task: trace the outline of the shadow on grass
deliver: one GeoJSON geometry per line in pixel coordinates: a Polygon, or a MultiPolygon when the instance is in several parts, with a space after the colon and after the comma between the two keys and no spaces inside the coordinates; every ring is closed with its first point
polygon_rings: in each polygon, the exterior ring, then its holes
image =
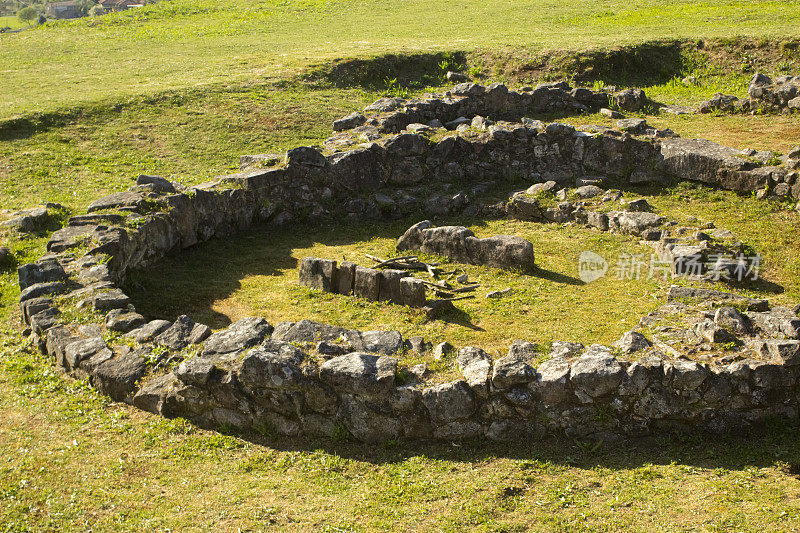
{"type": "Polygon", "coordinates": [[[324,452],[352,460],[369,462],[376,465],[398,463],[414,457],[474,463],[503,458],[581,468],[601,467],[615,469],[628,469],[651,465],[668,465],[676,463],[709,469],[743,469],[749,467],[764,468],[778,465],[792,475],[800,474],[800,448],[797,444],[800,433],[800,426],[781,420],[771,420],[747,432],[723,435],[707,433],[684,428],[664,432],[658,436],[616,440],[612,441],[571,439],[564,437],[548,436],[540,440],[521,440],[513,443],[498,443],[481,438],[446,443],[426,441],[407,441],[393,440],[378,444],[362,444],[347,438],[292,438],[252,432],[227,431],[227,434],[254,444],[281,451],[324,452]]]}
{"type": "Polygon", "coordinates": [[[567,275],[557,272],[541,268],[537,266],[532,273],[532,275],[551,281],[555,283],[579,286],[585,285],[586,283],[578,278],[567,275]]]}

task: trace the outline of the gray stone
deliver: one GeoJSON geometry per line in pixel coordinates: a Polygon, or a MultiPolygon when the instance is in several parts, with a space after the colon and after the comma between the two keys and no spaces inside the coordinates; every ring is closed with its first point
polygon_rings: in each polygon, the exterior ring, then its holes
{"type": "Polygon", "coordinates": [[[550,358],[567,358],[579,356],[584,351],[585,347],[583,344],[579,343],[560,341],[554,341],[551,346],[550,358]]]}
{"type": "Polygon", "coordinates": [[[399,304],[403,304],[403,296],[400,283],[401,279],[409,276],[407,271],[391,269],[385,269],[380,271],[381,275],[379,282],[379,300],[391,302],[399,304]]]}
{"type": "Polygon", "coordinates": [[[636,118],[630,118],[626,119],[622,119],[617,121],[616,125],[619,130],[628,132],[635,135],[640,135],[645,133],[649,127],[644,119],[636,118]]]}
{"type": "Polygon", "coordinates": [[[571,389],[569,388],[570,370],[570,363],[565,357],[554,357],[544,362],[539,366],[538,373],[539,374],[538,381],[532,384],[532,388],[539,396],[544,405],[556,405],[567,402],[571,396],[571,389]]]}
{"type": "Polygon", "coordinates": [[[213,331],[208,325],[196,323],[189,335],[188,340],[189,345],[199,344],[206,340],[213,334],[213,331]]]}
{"type": "Polygon", "coordinates": [[[367,404],[354,398],[344,395],[336,417],[342,421],[349,432],[359,441],[369,443],[381,443],[399,437],[402,433],[403,427],[399,419],[388,416],[369,408],[367,404]]]}
{"type": "Polygon", "coordinates": [[[171,322],[164,320],[153,320],[139,328],[131,331],[124,336],[129,337],[140,343],[145,343],[152,342],[154,338],[171,326],[171,322]]]}
{"type": "Polygon", "coordinates": [[[346,295],[352,294],[355,286],[355,276],[357,265],[354,263],[347,261],[343,261],[338,267],[336,277],[335,292],[339,294],[346,295]]]}
{"type": "Polygon", "coordinates": [[[351,129],[363,125],[366,121],[366,117],[362,114],[358,112],[354,112],[333,122],[333,131],[342,131],[351,129]]]}
{"type": "Polygon", "coordinates": [[[475,401],[466,382],[462,380],[455,381],[431,387],[423,390],[423,402],[428,411],[433,422],[440,425],[446,424],[460,419],[464,419],[472,415],[476,409],[475,401]]]}
{"type": "Polygon", "coordinates": [[[697,390],[709,374],[706,368],[693,361],[676,360],[666,364],[664,370],[666,378],[670,380],[672,386],[678,390],[693,391],[697,390]]]}
{"type": "Polygon", "coordinates": [[[459,350],[456,357],[456,361],[461,372],[464,378],[471,388],[476,389],[485,389],[492,369],[492,359],[486,352],[481,349],[472,347],[466,347],[459,350]]]}
{"type": "Polygon", "coordinates": [[[47,209],[43,207],[39,207],[25,210],[15,213],[15,217],[3,222],[2,225],[23,233],[29,233],[42,230],[50,220],[50,216],[47,209]]]}
{"type": "Polygon", "coordinates": [[[144,325],[146,321],[142,315],[134,312],[125,312],[121,310],[114,310],[107,315],[106,322],[106,327],[110,330],[125,333],[129,332],[144,325]]]}
{"type": "Polygon", "coordinates": [[[20,289],[23,290],[37,283],[62,282],[66,280],[67,274],[56,257],[46,257],[40,259],[34,263],[25,264],[18,267],[17,271],[20,289]]]}
{"type": "Polygon", "coordinates": [[[513,345],[508,356],[499,359],[495,362],[492,377],[492,383],[495,388],[500,389],[507,389],[518,386],[527,384],[537,380],[537,376],[536,369],[530,364],[531,360],[527,350],[523,350],[515,349],[513,345]]]}
{"type": "Polygon", "coordinates": [[[93,337],[86,339],[78,340],[67,345],[64,350],[64,358],[68,368],[72,370],[78,369],[82,363],[99,354],[106,358],[113,356],[113,353],[104,340],[100,337],[93,337]]]}
{"type": "Polygon", "coordinates": [[[620,119],[625,118],[623,114],[613,110],[606,108],[602,108],[599,110],[599,114],[600,114],[607,117],[611,119],[620,119]]]}
{"type": "Polygon", "coordinates": [[[122,309],[128,307],[131,302],[130,298],[120,289],[112,289],[95,294],[89,298],[93,311],[108,311],[116,309],[122,309]]]}
{"type": "Polygon", "coordinates": [[[248,352],[244,357],[237,373],[238,380],[248,393],[257,395],[264,389],[282,389],[299,387],[303,379],[303,373],[300,367],[304,359],[304,354],[298,350],[275,348],[258,347],[248,352]]]}
{"type": "Polygon", "coordinates": [[[652,208],[648,202],[644,199],[638,199],[629,202],[625,204],[626,211],[633,212],[648,212],[652,210],[652,208]]]}
{"type": "Polygon", "coordinates": [[[351,330],[345,334],[346,338],[354,350],[362,352],[380,353],[386,355],[391,355],[396,353],[402,349],[403,343],[402,335],[397,331],[368,331],[362,332],[351,330]]]}
{"type": "Polygon", "coordinates": [[[366,268],[359,266],[355,268],[354,295],[365,298],[369,300],[376,301],[379,299],[381,274],[378,270],[366,268]]]}
{"type": "Polygon", "coordinates": [[[455,350],[452,344],[446,341],[438,344],[434,347],[433,354],[434,360],[438,361],[446,357],[455,350]]]}
{"type": "Polygon", "coordinates": [[[420,280],[410,277],[406,277],[401,279],[400,280],[400,290],[402,298],[401,303],[408,306],[415,307],[424,307],[426,303],[426,288],[424,283],[420,280]]]}
{"type": "Polygon", "coordinates": [[[146,364],[144,358],[140,355],[133,353],[128,353],[106,361],[99,365],[94,371],[92,378],[92,383],[99,391],[117,401],[127,401],[136,389],[137,382],[146,374],[146,364]]]}
{"type": "Polygon", "coordinates": [[[22,303],[28,300],[44,296],[48,296],[62,294],[68,291],[68,287],[63,282],[48,282],[44,283],[37,283],[28,287],[21,291],[19,298],[19,302],[22,303]]]}
{"type": "Polygon", "coordinates": [[[214,364],[207,359],[199,357],[193,357],[182,362],[175,371],[175,375],[184,383],[188,385],[193,385],[201,387],[205,386],[213,373],[215,368],[214,364]]]}
{"type": "Polygon", "coordinates": [[[154,343],[176,350],[181,350],[185,348],[189,345],[189,337],[196,324],[192,319],[185,315],[180,315],[171,326],[156,336],[153,340],[154,343]]]}
{"type": "Polygon", "coordinates": [[[300,284],[307,287],[325,292],[332,292],[336,286],[336,281],[335,277],[337,272],[336,261],[310,257],[306,257],[301,260],[299,271],[299,276],[300,284]]]}
{"type": "Polygon", "coordinates": [[[295,323],[289,323],[287,328],[284,331],[280,326],[275,328],[273,335],[273,339],[289,342],[315,343],[323,340],[330,341],[335,341],[346,338],[348,330],[344,328],[316,322],[305,319],[295,323]]]}
{"type": "Polygon", "coordinates": [[[580,357],[572,366],[570,372],[570,380],[574,387],[593,398],[601,397],[615,391],[626,375],[625,369],[615,358],[598,351],[596,355],[588,353],[580,357]]]}
{"type": "Polygon", "coordinates": [[[501,235],[480,239],[476,238],[471,230],[458,226],[447,226],[434,228],[429,221],[423,221],[411,227],[398,239],[397,250],[419,250],[423,252],[448,257],[456,261],[505,269],[517,269],[523,272],[531,272],[535,267],[533,246],[530,242],[518,237],[501,235]]]}
{"type": "Polygon", "coordinates": [[[286,160],[287,168],[318,167],[324,167],[327,165],[327,161],[323,155],[315,148],[306,146],[301,146],[287,151],[286,160]]]}
{"type": "Polygon", "coordinates": [[[636,235],[640,235],[646,230],[659,226],[665,222],[664,217],[653,213],[643,212],[621,212],[618,217],[620,232],[636,235]]]}
{"type": "Polygon", "coordinates": [[[125,191],[112,194],[92,202],[88,207],[86,212],[90,213],[106,210],[110,210],[122,208],[127,208],[138,209],[143,206],[146,202],[145,196],[136,192],[125,191]]]}
{"type": "Polygon", "coordinates": [[[729,302],[738,306],[742,306],[751,311],[765,311],[769,309],[769,304],[766,300],[744,297],[736,294],[712,290],[689,287],[675,286],[671,286],[668,293],[668,302],[679,301],[689,302],[694,301],[710,301],[729,302]]]}
{"type": "Polygon", "coordinates": [[[593,198],[602,195],[605,191],[601,188],[595,185],[584,185],[577,188],[574,193],[580,198],[585,199],[593,198]]]}
{"type": "Polygon", "coordinates": [[[635,112],[639,111],[647,104],[648,100],[643,90],[634,88],[626,89],[613,94],[613,99],[618,108],[624,111],[635,112]]]}
{"type": "Polygon", "coordinates": [[[720,327],[711,320],[707,319],[698,323],[696,327],[696,333],[702,338],[708,342],[713,343],[727,343],[736,341],[736,337],[726,329],[720,327]]]}
{"type": "Polygon", "coordinates": [[[628,331],[613,345],[620,350],[624,354],[630,354],[645,350],[653,345],[643,334],[633,331],[628,331]]]}
{"type": "Polygon", "coordinates": [[[386,394],[394,388],[395,374],[397,361],[393,358],[365,353],[356,352],[331,359],[320,366],[320,379],[343,393],[369,396],[386,394]]]}
{"type": "Polygon", "coordinates": [[[750,333],[752,328],[748,318],[741,313],[738,309],[731,307],[721,307],[715,312],[714,321],[719,327],[723,328],[736,335],[745,335],[750,333]]]}
{"type": "Polygon", "coordinates": [[[788,340],[768,339],[766,343],[769,354],[774,360],[788,366],[793,366],[800,365],[800,341],[796,340],[788,340]]]}
{"type": "Polygon", "coordinates": [[[225,330],[213,334],[205,341],[203,350],[202,357],[215,357],[243,351],[259,344],[273,332],[274,328],[265,320],[259,317],[247,317],[239,320],[232,324],[225,330]]]}
{"type": "Polygon", "coordinates": [[[168,413],[164,413],[164,402],[167,396],[173,389],[177,382],[177,378],[171,373],[157,377],[146,382],[135,395],[133,399],[134,406],[144,411],[159,415],[168,413]]]}
{"type": "Polygon", "coordinates": [[[157,192],[166,193],[175,193],[176,191],[174,185],[168,180],[162,177],[145,175],[140,175],[137,179],[136,184],[140,186],[149,186],[157,192]]]}

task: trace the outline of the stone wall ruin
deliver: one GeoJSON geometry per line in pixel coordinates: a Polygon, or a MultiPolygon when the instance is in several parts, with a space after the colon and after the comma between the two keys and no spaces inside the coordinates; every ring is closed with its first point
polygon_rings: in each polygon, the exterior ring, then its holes
{"type": "MultiPolygon", "coordinates": [[[[448,440],[482,436],[499,440],[530,440],[552,432],[577,437],[637,436],[665,430],[692,428],[721,432],[756,426],[772,416],[798,421],[800,363],[797,312],[725,293],[705,293],[677,288],[661,314],[682,313],[693,321],[681,330],[682,338],[714,350],[717,342],[742,343],[750,351],[744,360],[687,361],[666,344],[630,331],[614,347],[558,342],[544,355],[530,342],[516,341],[506,356],[496,359],[477,347],[461,348],[454,361],[462,377],[446,383],[425,385],[425,368],[400,369],[394,356],[400,349],[426,350],[423,339],[405,339],[397,332],[352,330],[308,321],[273,325],[257,317],[243,319],[217,333],[183,315],[174,321],[144,319],[121,288],[127,272],[202,241],[242,231],[259,222],[275,228],[293,221],[368,220],[398,217],[417,212],[430,216],[458,213],[486,216],[506,216],[506,205],[482,201],[483,192],[511,177],[532,184],[551,180],[564,185],[602,175],[625,185],[689,179],[746,193],[763,190],[800,198],[794,154],[777,166],[768,166],[708,141],[688,140],[638,124],[633,132],[542,123],[522,116],[532,110],[597,105],[609,95],[559,85],[519,91],[465,84],[447,94],[418,101],[384,100],[336,125],[341,132],[325,144],[348,149],[327,154],[308,146],[288,151],[284,166],[240,173],[188,188],[161,178],[142,176],[133,188],[99,200],[52,235],[46,256],[19,269],[22,317],[43,350],[71,375],[84,377],[113,398],[163,416],[188,418],[201,424],[270,429],[285,435],[329,436],[341,425],[360,441],[373,442],[399,438],[448,440]],[[67,307],[91,310],[96,321],[76,325],[63,317],[67,307]],[[128,337],[123,344],[108,336],[110,330],[128,337]],[[516,122],[492,121],[490,115],[516,122]]],[[[301,264],[301,276],[323,288],[339,286],[330,264],[309,261],[301,264]]]]}

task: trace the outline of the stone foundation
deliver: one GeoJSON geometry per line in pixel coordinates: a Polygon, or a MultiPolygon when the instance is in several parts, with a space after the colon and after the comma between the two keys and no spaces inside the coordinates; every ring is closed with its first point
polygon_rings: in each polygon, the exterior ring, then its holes
{"type": "MultiPolygon", "coordinates": [[[[402,437],[448,440],[481,436],[499,440],[528,440],[552,431],[577,437],[634,436],[683,427],[723,432],[759,424],[772,416],[798,421],[798,332],[791,317],[762,305],[765,315],[749,319],[761,325],[746,332],[748,342],[763,341],[762,349],[748,351],[749,357],[727,364],[688,362],[631,332],[615,348],[555,342],[550,354],[538,354],[531,343],[515,343],[506,356],[495,360],[480,348],[462,348],[455,359],[462,378],[432,386],[421,381],[425,368],[401,369],[392,355],[405,345],[399,332],[361,332],[305,321],[272,325],[257,317],[245,319],[217,333],[187,317],[146,322],[119,287],[127,272],[202,241],[232,234],[259,222],[275,227],[295,221],[336,221],[386,219],[418,211],[430,216],[457,213],[505,217],[506,206],[481,202],[481,193],[510,177],[531,184],[552,181],[571,184],[598,175],[625,185],[685,178],[742,192],[781,187],[798,198],[793,157],[783,166],[765,167],[710,142],[685,140],[636,124],[637,136],[613,130],[583,131],[559,123],[475,121],[476,116],[508,115],[569,94],[576,102],[600,100],[589,91],[548,86],[516,93],[498,84],[487,88],[469,84],[437,100],[376,102],[361,126],[377,130],[343,131],[339,141],[364,134],[378,141],[327,156],[310,146],[289,150],[283,167],[224,176],[210,183],[188,188],[157,177],[142,176],[134,188],[93,202],[88,212],[52,235],[45,258],[19,268],[22,316],[40,347],[71,375],[84,377],[113,398],[165,416],[181,416],[204,424],[271,429],[281,434],[329,436],[340,425],[361,441],[374,442],[402,437]],[[437,138],[432,126],[414,124],[422,119],[456,122],[459,116],[472,117],[467,128],[437,138]],[[61,312],[68,307],[93,310],[96,320],[87,324],[70,323],[61,312]],[[107,341],[111,331],[127,335],[126,341],[107,341]],[[380,136],[407,127],[406,133],[380,136]]],[[[375,299],[396,297],[397,287],[357,266],[308,260],[300,271],[309,286],[339,292],[353,292],[375,299]]],[[[738,317],[728,312],[697,323],[695,333],[713,343],[731,336],[738,317]]],[[[340,128],[361,123],[357,117],[340,128]]]]}

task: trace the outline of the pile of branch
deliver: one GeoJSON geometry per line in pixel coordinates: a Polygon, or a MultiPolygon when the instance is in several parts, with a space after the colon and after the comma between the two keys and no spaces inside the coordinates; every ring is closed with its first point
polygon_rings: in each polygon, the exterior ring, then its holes
{"type": "MultiPolygon", "coordinates": [[[[377,263],[371,268],[385,268],[410,271],[421,271],[426,272],[434,279],[438,279],[442,276],[454,276],[458,271],[445,272],[440,267],[440,263],[421,261],[417,255],[397,257],[386,259],[368,254],[364,255],[377,263]]],[[[453,301],[474,298],[474,295],[463,295],[463,293],[475,291],[481,284],[472,284],[465,282],[459,287],[452,286],[447,280],[441,280],[436,283],[420,280],[434,292],[437,298],[453,301]]],[[[465,275],[458,278],[466,279],[465,275]]]]}

